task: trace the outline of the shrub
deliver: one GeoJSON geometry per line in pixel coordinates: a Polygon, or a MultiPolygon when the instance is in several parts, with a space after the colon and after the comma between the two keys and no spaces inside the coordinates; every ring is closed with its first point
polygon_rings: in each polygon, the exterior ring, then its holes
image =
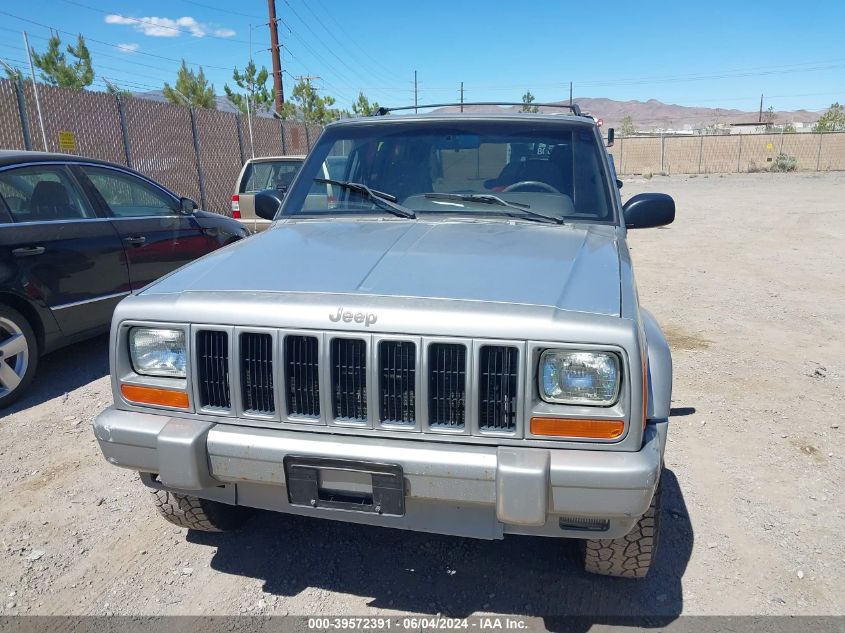
{"type": "Polygon", "coordinates": [[[794,156],[781,152],[778,155],[771,167],[771,171],[778,172],[788,172],[795,171],[797,167],[797,160],[794,156]]]}

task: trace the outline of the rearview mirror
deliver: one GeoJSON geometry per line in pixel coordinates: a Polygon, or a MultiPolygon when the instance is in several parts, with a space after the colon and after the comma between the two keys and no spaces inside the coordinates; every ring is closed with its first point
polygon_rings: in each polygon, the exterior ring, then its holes
{"type": "Polygon", "coordinates": [[[273,189],[269,189],[260,192],[255,195],[254,201],[255,213],[261,218],[273,221],[282,205],[283,193],[273,189]]]}
{"type": "Polygon", "coordinates": [[[193,200],[189,198],[185,197],[181,197],[179,201],[179,209],[181,213],[186,215],[190,215],[198,208],[198,204],[193,200]]]}
{"type": "Polygon", "coordinates": [[[673,222],[675,215],[675,203],[670,195],[659,193],[643,193],[632,197],[623,205],[623,213],[625,224],[628,229],[664,226],[673,222]]]}

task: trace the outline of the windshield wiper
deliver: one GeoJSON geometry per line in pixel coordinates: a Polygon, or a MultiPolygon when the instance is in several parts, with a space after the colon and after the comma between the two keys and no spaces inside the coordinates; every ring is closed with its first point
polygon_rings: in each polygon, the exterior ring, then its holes
{"type": "MultiPolygon", "coordinates": [[[[428,199],[453,200],[457,200],[487,204],[500,206],[514,209],[520,212],[520,217],[558,224],[564,224],[564,219],[530,210],[530,205],[522,203],[512,202],[507,201],[495,195],[489,194],[469,194],[447,193],[427,193],[424,197],[428,199]]],[[[513,216],[516,214],[509,214],[508,215],[513,216]]]]}
{"type": "Polygon", "coordinates": [[[401,205],[396,202],[396,197],[390,194],[372,189],[361,183],[322,178],[315,178],[314,182],[332,185],[347,189],[363,195],[381,209],[399,217],[410,219],[416,219],[416,214],[411,210],[401,205]]]}

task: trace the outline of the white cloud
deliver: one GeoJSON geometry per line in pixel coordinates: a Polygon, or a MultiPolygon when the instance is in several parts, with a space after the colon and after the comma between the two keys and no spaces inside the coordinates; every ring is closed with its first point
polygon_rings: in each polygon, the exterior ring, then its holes
{"type": "Polygon", "coordinates": [[[152,37],[177,37],[188,31],[192,36],[200,38],[206,36],[210,32],[219,37],[233,37],[236,33],[232,29],[224,28],[213,28],[206,24],[198,22],[195,18],[188,16],[179,17],[175,19],[155,16],[135,18],[118,14],[110,14],[105,17],[106,24],[125,25],[131,26],[137,31],[152,37]]]}
{"type": "Polygon", "coordinates": [[[123,43],[118,45],[118,49],[127,54],[132,54],[138,51],[140,47],[139,43],[123,43]]]}

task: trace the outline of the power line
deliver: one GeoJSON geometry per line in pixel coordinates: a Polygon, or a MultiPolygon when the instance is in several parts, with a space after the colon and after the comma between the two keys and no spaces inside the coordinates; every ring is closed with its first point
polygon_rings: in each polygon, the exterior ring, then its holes
{"type": "MultiPolygon", "coordinates": [[[[166,25],[153,21],[141,18],[136,18],[119,14],[120,18],[129,20],[140,24],[144,24],[155,27],[195,36],[195,33],[190,30],[166,25]]],[[[65,3],[107,15],[115,15],[113,12],[89,6],[73,0],[61,0],[65,3]]],[[[201,37],[206,37],[230,42],[243,43],[248,43],[248,41],[205,33],[201,37]]]]}
{"type": "MultiPolygon", "coordinates": [[[[342,40],[336,36],[333,29],[330,28],[325,30],[337,44],[352,57],[355,56],[342,40]]],[[[373,72],[371,67],[368,73],[381,81],[392,81],[393,79],[380,71],[376,72],[373,72]]],[[[322,22],[321,18],[314,12],[308,2],[303,2],[302,5],[314,18],[318,23],[322,22]]],[[[331,19],[334,20],[333,16],[330,15],[331,19]]],[[[359,64],[359,66],[363,66],[363,64],[359,64]]],[[[368,55],[367,57],[372,60],[368,55]]]]}
{"type": "Polygon", "coordinates": [[[265,16],[260,16],[238,12],[227,8],[222,8],[191,0],[181,0],[182,2],[204,8],[213,10],[227,14],[240,16],[254,19],[263,20],[265,16]]]}
{"type": "MultiPolygon", "coordinates": [[[[181,64],[182,61],[191,66],[200,66],[230,72],[232,68],[218,66],[199,62],[168,57],[139,50],[133,54],[146,56],[174,62],[181,64]]],[[[76,37],[78,34],[13,14],[6,11],[0,10],[0,15],[5,15],[12,18],[47,29],[54,32],[76,37]]],[[[125,47],[121,45],[92,38],[86,37],[86,42],[93,42],[114,48],[125,51],[125,47]]],[[[5,30],[12,30],[1,27],[5,30]]]]}
{"type": "MultiPolygon", "coordinates": [[[[392,80],[399,80],[400,76],[393,71],[390,70],[374,57],[369,54],[364,47],[359,44],[356,38],[350,38],[350,43],[356,47],[365,57],[371,60],[374,64],[382,69],[386,72],[388,77],[392,80]]],[[[344,26],[339,23],[331,12],[321,5],[321,9],[336,26],[342,31],[348,29],[348,26],[344,26]]],[[[328,32],[332,32],[330,28],[328,32]]]]}

